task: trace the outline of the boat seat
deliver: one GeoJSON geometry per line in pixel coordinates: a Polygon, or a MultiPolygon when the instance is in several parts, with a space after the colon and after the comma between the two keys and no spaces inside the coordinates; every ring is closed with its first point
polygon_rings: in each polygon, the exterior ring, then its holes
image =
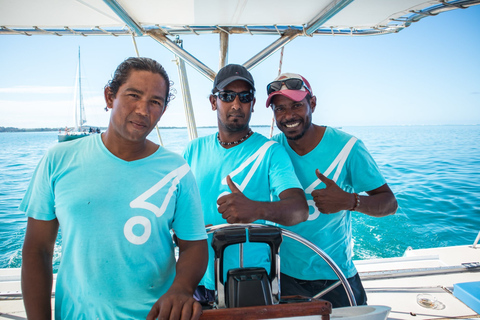
{"type": "Polygon", "coordinates": [[[272,305],[273,303],[270,281],[266,271],[264,268],[251,267],[249,268],[242,268],[232,269],[228,271],[225,287],[225,300],[227,308],[238,307],[242,307],[264,305],[272,305]]]}

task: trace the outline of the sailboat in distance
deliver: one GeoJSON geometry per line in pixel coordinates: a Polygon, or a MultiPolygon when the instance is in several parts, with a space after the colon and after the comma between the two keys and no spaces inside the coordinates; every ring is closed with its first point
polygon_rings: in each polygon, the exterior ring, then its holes
{"type": "Polygon", "coordinates": [[[74,94],[75,125],[73,129],[69,129],[68,127],[65,127],[64,131],[59,132],[58,137],[58,142],[68,141],[80,138],[87,136],[92,133],[93,133],[92,128],[88,128],[88,130],[82,126],[86,123],[86,118],[83,100],[82,89],[81,75],[80,58],[80,47],[78,53],[78,62],[76,80],[74,94]]]}

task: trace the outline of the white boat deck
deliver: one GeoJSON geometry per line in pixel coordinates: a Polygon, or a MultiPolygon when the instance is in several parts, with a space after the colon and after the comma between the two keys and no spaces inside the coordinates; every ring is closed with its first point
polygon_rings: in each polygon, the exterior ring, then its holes
{"type": "MultiPolygon", "coordinates": [[[[13,319],[18,320],[23,319],[27,319],[23,303],[21,292],[21,268],[5,268],[0,270],[0,319],[13,319]]],[[[52,307],[54,304],[54,298],[52,298],[52,307]]]]}
{"type": "MultiPolygon", "coordinates": [[[[367,293],[369,305],[382,305],[392,307],[388,319],[408,319],[412,320],[429,319],[479,319],[480,315],[468,307],[454,296],[451,292],[456,283],[480,281],[480,267],[469,273],[461,263],[480,263],[480,248],[473,248],[472,245],[441,248],[414,250],[407,251],[404,257],[396,258],[364,260],[355,262],[360,273],[367,293]],[[417,302],[417,295],[423,293],[431,294],[438,300],[434,308],[427,308],[420,306],[417,302]],[[421,275],[421,273],[430,273],[430,275],[421,275]]],[[[0,319],[26,319],[21,293],[20,278],[20,269],[0,269],[0,319]]]]}
{"type": "Polygon", "coordinates": [[[480,281],[480,271],[477,267],[476,272],[457,272],[465,268],[461,263],[480,263],[480,247],[474,248],[470,246],[456,246],[453,247],[413,250],[409,250],[405,253],[405,257],[397,258],[356,261],[356,265],[367,293],[369,305],[386,305],[392,308],[388,319],[474,319],[480,318],[478,314],[455,297],[452,293],[454,284],[459,283],[480,281]],[[438,301],[434,308],[421,307],[417,302],[417,295],[423,293],[432,294],[438,301]],[[378,278],[388,274],[396,277],[382,279],[378,278]],[[413,276],[401,276],[408,273],[416,275],[413,276]],[[419,275],[423,272],[427,272],[431,275],[419,275]],[[367,279],[376,275],[377,279],[367,279]],[[431,274],[437,272],[442,273],[431,274]]]}

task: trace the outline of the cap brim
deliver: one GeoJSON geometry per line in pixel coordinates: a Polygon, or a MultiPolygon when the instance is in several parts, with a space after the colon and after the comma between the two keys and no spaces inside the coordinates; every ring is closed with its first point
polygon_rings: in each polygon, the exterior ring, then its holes
{"type": "Polygon", "coordinates": [[[309,91],[293,90],[283,90],[279,91],[276,91],[271,93],[268,97],[266,103],[266,108],[270,107],[271,101],[273,97],[277,95],[281,95],[286,97],[294,101],[300,101],[304,99],[307,95],[309,91]]]}
{"type": "Polygon", "coordinates": [[[252,82],[244,77],[240,76],[232,76],[224,80],[218,84],[217,85],[215,89],[216,91],[214,92],[218,92],[219,90],[223,90],[226,86],[235,81],[240,80],[247,82],[251,87],[254,91],[255,90],[254,85],[252,82]]]}

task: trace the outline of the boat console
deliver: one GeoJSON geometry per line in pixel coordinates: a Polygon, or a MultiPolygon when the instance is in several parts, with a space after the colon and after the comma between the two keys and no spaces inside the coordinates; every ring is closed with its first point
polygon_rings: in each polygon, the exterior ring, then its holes
{"type": "Polygon", "coordinates": [[[280,276],[279,259],[279,248],[282,241],[282,234],[280,229],[272,226],[263,228],[239,227],[227,228],[215,231],[213,235],[212,246],[215,253],[215,274],[217,294],[217,308],[223,308],[278,304],[280,300],[279,278],[280,276]],[[223,278],[224,271],[223,264],[224,250],[228,246],[247,242],[247,231],[249,242],[259,242],[268,244],[270,248],[271,266],[268,274],[264,268],[253,267],[245,268],[239,268],[228,270],[226,282],[223,278]]]}
{"type": "MultiPolygon", "coordinates": [[[[328,320],[333,309],[330,302],[323,300],[297,296],[291,297],[281,297],[280,288],[280,260],[279,251],[283,237],[281,228],[270,226],[250,224],[224,225],[214,227],[208,232],[213,234],[212,245],[215,255],[215,267],[216,301],[213,309],[204,309],[201,320],[224,319],[275,319],[289,317],[293,319],[305,319],[313,316],[317,319],[328,320]],[[240,246],[247,242],[267,243],[270,250],[270,267],[268,271],[264,268],[254,267],[244,268],[240,261],[240,267],[228,270],[224,280],[224,266],[223,262],[225,250],[228,246],[239,244],[240,246]]],[[[239,260],[243,261],[243,254],[239,260]]]]}

